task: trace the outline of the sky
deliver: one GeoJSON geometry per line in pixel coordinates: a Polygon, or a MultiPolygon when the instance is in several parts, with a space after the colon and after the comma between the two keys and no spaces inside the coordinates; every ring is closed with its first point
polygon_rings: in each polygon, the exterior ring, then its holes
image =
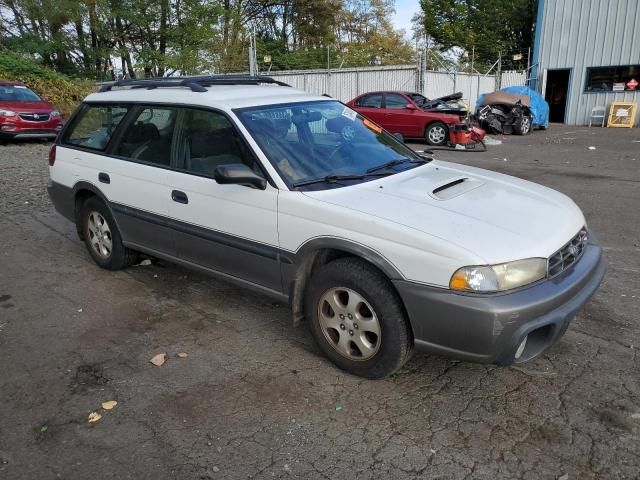
{"type": "Polygon", "coordinates": [[[406,30],[406,35],[409,39],[411,36],[411,19],[414,14],[418,12],[420,8],[419,4],[419,0],[395,0],[395,8],[396,12],[392,19],[393,25],[398,29],[402,28],[406,30]]]}

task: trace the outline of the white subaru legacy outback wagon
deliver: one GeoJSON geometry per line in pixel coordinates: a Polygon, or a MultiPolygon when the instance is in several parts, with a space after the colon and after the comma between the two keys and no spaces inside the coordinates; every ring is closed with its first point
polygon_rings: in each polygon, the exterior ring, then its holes
{"type": "Polygon", "coordinates": [[[49,195],[58,211],[74,222],[94,261],[103,268],[115,270],[131,264],[140,253],[194,268],[256,289],[290,303],[295,324],[305,318],[320,349],[341,369],[369,378],[382,378],[401,367],[415,348],[470,361],[508,365],[533,359],[561,337],[572,319],[593,294],[604,276],[605,262],[579,208],[567,196],[534,183],[480,169],[443,162],[417,154],[392,135],[334,99],[310,95],[267,77],[217,77],[129,80],[104,86],[99,93],[89,95],[62,131],[51,151],[49,195]]]}

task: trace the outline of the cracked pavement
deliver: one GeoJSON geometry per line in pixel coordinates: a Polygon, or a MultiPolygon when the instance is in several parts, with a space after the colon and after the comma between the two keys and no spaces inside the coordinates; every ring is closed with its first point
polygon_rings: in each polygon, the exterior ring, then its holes
{"type": "Polygon", "coordinates": [[[438,157],[512,174],[558,189],[576,200],[603,244],[610,268],[601,289],[575,320],[562,340],[535,361],[510,368],[478,365],[418,353],[393,377],[380,381],[368,381],[342,373],[320,355],[305,327],[293,328],[287,306],[250,291],[161,262],[117,272],[102,271],[91,260],[70,223],[54,212],[45,193],[47,144],[35,143],[0,145],[0,406],[0,479],[192,479],[239,478],[370,479],[556,479],[567,473],[570,479],[639,479],[640,475],[640,147],[640,131],[554,126],[526,137],[503,137],[503,145],[489,146],[486,153],[438,152],[438,157]],[[168,361],[159,368],[148,362],[151,356],[166,351],[168,361]],[[87,413],[98,410],[104,415],[97,423],[87,423],[87,413]],[[119,402],[112,411],[99,409],[107,399],[119,402]]]}

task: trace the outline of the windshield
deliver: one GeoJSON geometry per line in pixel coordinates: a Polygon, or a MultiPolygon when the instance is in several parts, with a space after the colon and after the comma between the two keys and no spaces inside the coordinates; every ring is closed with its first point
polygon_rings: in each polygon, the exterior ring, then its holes
{"type": "Polygon", "coordinates": [[[326,181],[304,185],[304,188],[315,189],[334,188],[373,179],[369,174],[372,169],[396,160],[394,164],[375,175],[391,174],[414,167],[419,163],[412,163],[420,159],[414,152],[380,127],[339,102],[335,101],[318,101],[283,105],[276,105],[236,110],[237,115],[290,188],[312,180],[335,176],[331,182],[326,181]]]}
{"type": "Polygon", "coordinates": [[[40,97],[35,93],[31,90],[26,87],[22,86],[4,85],[0,85],[0,101],[23,102],[36,102],[41,101],[40,97]]]}
{"type": "Polygon", "coordinates": [[[409,96],[418,106],[422,106],[423,105],[430,100],[422,95],[415,93],[410,93],[409,96]]]}

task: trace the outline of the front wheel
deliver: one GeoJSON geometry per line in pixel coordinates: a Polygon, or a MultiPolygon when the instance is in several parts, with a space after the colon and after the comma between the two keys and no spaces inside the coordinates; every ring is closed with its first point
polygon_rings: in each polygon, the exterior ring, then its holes
{"type": "Polygon", "coordinates": [[[136,260],[137,254],[123,245],[117,226],[110,211],[102,201],[95,197],[91,197],[82,206],[80,215],[83,235],[88,251],[94,260],[100,267],[111,270],[117,270],[133,264],[136,260]]]}
{"type": "Polygon", "coordinates": [[[340,368],[350,373],[372,379],[384,378],[402,367],[411,354],[413,345],[411,333],[400,299],[389,282],[383,274],[362,260],[354,258],[345,258],[333,261],[321,267],[311,278],[306,297],[306,313],[314,339],[324,354],[340,368]]]}
{"type": "Polygon", "coordinates": [[[531,117],[525,114],[522,118],[513,125],[513,131],[518,135],[527,135],[531,132],[532,126],[531,117]]]}
{"type": "Polygon", "coordinates": [[[427,126],[425,133],[425,138],[426,142],[430,145],[437,146],[445,146],[448,142],[448,128],[444,123],[440,122],[434,122],[427,126]]]}

